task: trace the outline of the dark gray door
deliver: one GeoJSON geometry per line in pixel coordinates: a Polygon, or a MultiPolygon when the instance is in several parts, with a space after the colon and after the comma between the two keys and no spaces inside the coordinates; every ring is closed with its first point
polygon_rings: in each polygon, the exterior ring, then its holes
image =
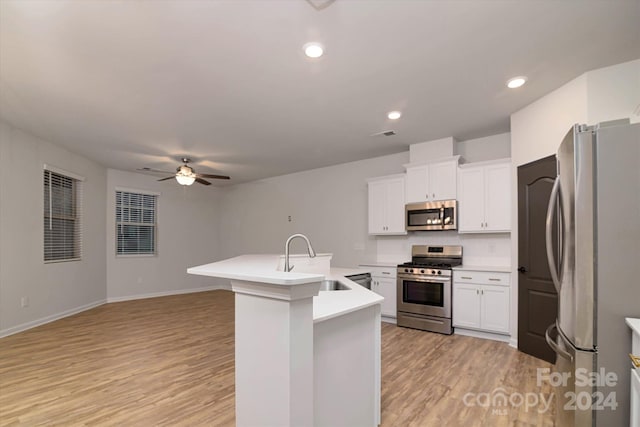
{"type": "MultiPolygon", "coordinates": [[[[520,166],[517,171],[518,179],[518,261],[519,265],[518,288],[518,350],[555,364],[555,354],[545,341],[545,332],[548,326],[554,323],[557,316],[557,294],[551,278],[546,254],[545,235],[545,225],[547,209],[551,191],[556,175],[556,163],[555,156],[551,156],[520,166]]],[[[555,247],[557,251],[557,223],[554,225],[555,247]]]]}

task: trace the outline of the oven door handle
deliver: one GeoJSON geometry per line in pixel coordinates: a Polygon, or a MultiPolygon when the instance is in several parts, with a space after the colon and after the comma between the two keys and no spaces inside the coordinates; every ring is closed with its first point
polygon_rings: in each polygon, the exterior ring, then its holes
{"type": "Polygon", "coordinates": [[[399,281],[401,281],[405,279],[407,279],[414,282],[431,283],[446,283],[451,281],[451,277],[447,276],[446,276],[441,279],[430,279],[418,278],[414,276],[398,275],[397,277],[399,281]]]}

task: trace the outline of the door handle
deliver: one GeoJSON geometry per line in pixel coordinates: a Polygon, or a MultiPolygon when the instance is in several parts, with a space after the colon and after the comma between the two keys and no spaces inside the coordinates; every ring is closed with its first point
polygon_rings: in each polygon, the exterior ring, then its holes
{"type": "Polygon", "coordinates": [[[559,347],[555,341],[550,336],[550,331],[555,329],[557,332],[557,325],[555,322],[546,329],[545,334],[545,338],[547,343],[552,349],[555,353],[572,362],[573,362],[573,356],[559,347]]]}
{"type": "Polygon", "coordinates": [[[521,266],[516,270],[521,273],[526,273],[527,271],[527,269],[525,267],[521,266]]]}
{"type": "Polygon", "coordinates": [[[558,294],[560,293],[560,284],[558,276],[558,269],[553,254],[552,235],[553,221],[559,194],[560,196],[560,177],[558,176],[555,180],[552,189],[549,201],[546,218],[545,227],[545,235],[547,259],[553,284],[558,294]]]}

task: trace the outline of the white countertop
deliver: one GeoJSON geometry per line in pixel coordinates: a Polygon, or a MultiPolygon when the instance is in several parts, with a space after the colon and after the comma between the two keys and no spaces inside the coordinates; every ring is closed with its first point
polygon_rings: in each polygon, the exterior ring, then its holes
{"type": "Polygon", "coordinates": [[[331,267],[331,273],[332,275],[347,276],[351,276],[361,274],[370,273],[371,271],[369,269],[363,268],[335,267],[331,267]]]}
{"type": "Polygon", "coordinates": [[[625,320],[628,326],[632,329],[633,333],[638,335],[639,337],[640,335],[640,319],[636,318],[626,318],[625,320]]]}
{"type": "Polygon", "coordinates": [[[382,303],[384,298],[378,294],[369,290],[346,278],[342,274],[342,269],[337,269],[331,268],[331,273],[326,277],[329,279],[337,280],[351,288],[350,290],[334,291],[320,291],[318,296],[313,297],[313,317],[314,323],[326,320],[359,310],[373,305],[382,303]]]}
{"type": "Polygon", "coordinates": [[[381,261],[376,261],[372,262],[364,262],[359,265],[362,266],[383,267],[396,267],[406,261],[400,261],[396,262],[386,261],[387,262],[381,261]]]}
{"type": "Polygon", "coordinates": [[[278,271],[277,267],[280,259],[280,255],[242,255],[237,257],[199,266],[188,268],[186,273],[191,274],[231,279],[265,283],[277,285],[293,285],[320,281],[324,279],[324,274],[290,272],[278,271]]]}
{"type": "Polygon", "coordinates": [[[191,274],[264,283],[280,286],[289,286],[320,281],[326,278],[340,281],[347,286],[350,290],[326,291],[320,291],[318,296],[313,297],[313,316],[314,322],[323,321],[365,308],[382,302],[385,298],[373,292],[344,277],[346,275],[361,274],[367,270],[351,268],[332,268],[327,275],[277,271],[280,255],[243,255],[234,258],[194,267],[188,268],[187,273],[191,274]]]}
{"type": "Polygon", "coordinates": [[[495,272],[500,272],[511,273],[511,266],[499,266],[477,265],[465,265],[467,264],[459,266],[453,267],[453,270],[468,271],[472,271],[495,272]]]}

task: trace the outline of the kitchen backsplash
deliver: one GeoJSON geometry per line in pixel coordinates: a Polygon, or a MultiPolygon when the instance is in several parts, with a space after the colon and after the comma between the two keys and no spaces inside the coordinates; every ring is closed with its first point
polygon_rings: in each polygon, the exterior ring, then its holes
{"type": "Polygon", "coordinates": [[[377,236],[377,262],[397,262],[411,260],[411,245],[461,245],[463,249],[463,263],[467,265],[506,266],[511,266],[511,242],[509,233],[483,234],[459,234],[455,231],[440,231],[436,232],[413,232],[406,236],[377,236]]]}

